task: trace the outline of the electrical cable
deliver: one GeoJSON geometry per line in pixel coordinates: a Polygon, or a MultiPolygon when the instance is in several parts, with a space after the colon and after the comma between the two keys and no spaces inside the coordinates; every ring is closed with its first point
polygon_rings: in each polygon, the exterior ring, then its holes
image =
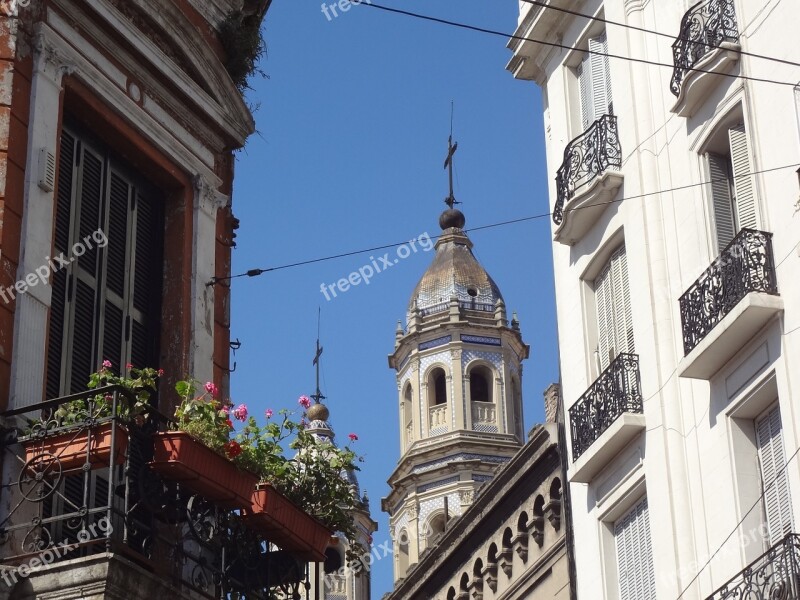
{"type": "MultiPolygon", "coordinates": [[[[274,267],[252,269],[240,274],[230,276],[214,277],[205,285],[210,286],[222,282],[244,277],[254,277],[265,273],[337,259],[401,246],[407,244],[408,240],[400,242],[381,245],[359,250],[351,251],[287,264],[274,267]]],[[[656,195],[665,194],[708,185],[716,181],[721,181],[725,178],[713,178],[709,180],[662,190],[653,191],[611,200],[593,205],[589,207],[580,207],[563,211],[565,215],[574,211],[622,202],[628,200],[640,199],[656,195]]],[[[513,219],[465,229],[466,233],[484,230],[553,216],[551,212],[513,219]]],[[[761,174],[791,168],[799,167],[800,163],[785,165],[751,172],[751,175],[761,174]]],[[[431,236],[432,240],[439,239],[441,235],[431,236]]]]}
{"type": "MultiPolygon", "coordinates": [[[[364,3],[360,5],[393,13],[468,30],[517,40],[526,41],[571,51],[577,48],[554,42],[549,42],[508,33],[431,16],[395,8],[380,5],[373,3],[364,3]]],[[[797,82],[789,82],[730,73],[718,73],[695,67],[684,67],[683,71],[712,74],[725,77],[764,83],[770,83],[783,86],[796,87],[797,82]]],[[[653,66],[665,67],[673,70],[675,65],[646,59],[630,57],[587,49],[582,51],[589,54],[641,63],[653,66]]]]}
{"type": "MultiPolygon", "coordinates": [[[[625,28],[637,31],[667,38],[676,41],[680,41],[694,43],[698,43],[697,40],[680,36],[676,36],[662,32],[599,17],[565,8],[559,7],[540,0],[520,0],[533,5],[587,19],[593,21],[625,28]]],[[[776,62],[787,65],[800,67],[800,63],[792,61],[746,51],[738,50],[740,55],[776,62]]],[[[720,46],[707,46],[711,49],[718,49],[720,46]]]]}

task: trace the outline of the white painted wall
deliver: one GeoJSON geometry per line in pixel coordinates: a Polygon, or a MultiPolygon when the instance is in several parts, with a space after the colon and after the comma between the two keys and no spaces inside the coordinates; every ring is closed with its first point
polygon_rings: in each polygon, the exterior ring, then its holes
{"type": "MultiPolygon", "coordinates": [[[[737,524],[758,497],[759,476],[752,445],[741,428],[766,401],[756,392],[762,384],[778,390],[783,421],[786,455],[791,457],[800,443],[800,417],[796,403],[800,393],[800,330],[783,337],[782,333],[800,328],[800,257],[800,215],[795,206],[800,193],[796,166],[755,175],[762,230],[772,232],[779,291],[786,310],[748,343],[710,382],[677,377],[677,369],[683,350],[678,299],[717,255],[710,219],[710,199],[704,186],[677,189],[707,180],[699,150],[716,121],[737,102],[742,102],[756,171],[800,163],[797,97],[793,87],[727,78],[711,90],[695,115],[687,119],[669,112],[675,100],[668,87],[672,69],[611,58],[611,81],[623,156],[624,183],[616,198],[631,198],[609,206],[585,237],[572,247],[553,243],[563,396],[567,409],[586,391],[596,376],[587,332],[592,326],[587,310],[592,294],[582,278],[624,234],[628,257],[636,347],[640,360],[647,432],[621,452],[591,484],[572,484],[579,598],[598,598],[597,590],[604,589],[606,598],[615,598],[615,553],[609,525],[646,492],[648,496],[658,599],[673,600],[688,586],[684,599],[705,598],[765,550],[762,541],[747,534],[763,520],[757,507],[737,530],[737,524]],[[697,574],[713,553],[718,555],[697,574]],[[649,196],[656,190],[676,190],[649,196]]],[[[555,178],[566,144],[580,133],[578,100],[566,62],[576,58],[563,49],[542,53],[546,78],[542,83],[551,207],[556,202],[555,178]]],[[[800,48],[790,41],[800,12],[798,3],[737,1],[735,5],[743,50],[800,62],[800,48]]],[[[606,19],[677,35],[686,2],[595,0],[581,3],[579,11],[595,14],[603,8],[606,19]]],[[[672,64],[671,39],[610,25],[606,28],[610,53],[672,64]]],[[[800,68],[745,56],[737,68],[748,76],[798,83],[800,68]]],[[[564,45],[575,46],[588,32],[587,20],[561,17],[564,45]]],[[[797,458],[788,465],[795,515],[800,515],[800,464],[797,458]]],[[[521,1],[521,24],[529,11],[541,10],[521,1]]],[[[532,35],[520,28],[517,35],[532,35]]]]}

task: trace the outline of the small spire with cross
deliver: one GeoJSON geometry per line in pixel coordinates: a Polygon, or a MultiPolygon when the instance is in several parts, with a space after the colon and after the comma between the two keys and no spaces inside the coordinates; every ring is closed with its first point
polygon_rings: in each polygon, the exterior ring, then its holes
{"type": "Polygon", "coordinates": [[[316,368],[316,391],[311,396],[317,404],[326,398],[321,392],[320,385],[320,359],[323,352],[323,348],[320,344],[319,333],[319,328],[321,317],[321,309],[318,309],[318,336],[316,342],[316,352],[312,363],[316,368]]]}
{"type": "Polygon", "coordinates": [[[454,198],[453,181],[453,176],[454,156],[458,146],[457,142],[453,143],[453,104],[451,101],[451,126],[450,135],[448,141],[448,154],[443,167],[449,171],[449,195],[444,202],[448,205],[450,209],[453,209],[455,204],[460,203],[454,198]]]}

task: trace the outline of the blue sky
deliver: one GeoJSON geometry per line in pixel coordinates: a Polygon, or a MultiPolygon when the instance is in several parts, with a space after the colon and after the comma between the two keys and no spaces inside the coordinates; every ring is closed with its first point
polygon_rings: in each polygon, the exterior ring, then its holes
{"type": "MultiPolygon", "coordinates": [[[[447,150],[451,100],[455,102],[456,193],[470,228],[548,212],[547,183],[539,90],[533,83],[516,81],[504,68],[510,57],[503,38],[465,31],[357,5],[329,22],[316,1],[275,0],[263,26],[270,51],[261,66],[270,79],[255,79],[248,100],[261,106],[255,113],[258,132],[237,157],[234,210],[241,223],[234,258],[234,272],[278,266],[440,233],[437,221],[447,194],[447,178],[442,166],[447,150]]],[[[318,306],[322,312],[323,386],[339,442],[352,432],[360,437],[355,447],[367,458],[358,479],[370,495],[373,518],[379,523],[375,544],[389,540],[387,516],[380,512],[380,500],[389,490],[386,480],[400,456],[395,374],[388,367],[386,356],[393,350],[396,321],[403,319],[412,289],[434,256],[420,248],[389,269],[327,301],[319,285],[333,283],[382,255],[384,250],[233,280],[232,334],[242,342],[232,380],[233,401],[248,403],[253,410],[296,408],[297,396],[314,391],[313,361],[318,306]]],[[[555,318],[549,220],[541,219],[471,233],[475,254],[500,286],[510,311],[517,310],[531,355],[525,366],[523,385],[526,431],[543,417],[542,391],[558,377],[555,318]]],[[[510,33],[516,27],[517,1],[441,0],[390,5],[510,33]]],[[[392,564],[388,557],[373,566],[373,599],[392,589],[392,564]]]]}

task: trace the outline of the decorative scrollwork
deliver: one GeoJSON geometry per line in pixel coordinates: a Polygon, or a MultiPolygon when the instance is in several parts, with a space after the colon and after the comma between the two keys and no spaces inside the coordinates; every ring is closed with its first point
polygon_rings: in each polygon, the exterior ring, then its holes
{"type": "Polygon", "coordinates": [[[24,499],[33,502],[41,502],[51,496],[57,490],[62,478],[62,468],[58,457],[48,452],[44,452],[34,456],[24,464],[18,478],[18,488],[24,499]]]}
{"type": "Polygon", "coordinates": [[[217,507],[199,495],[195,495],[190,498],[186,508],[187,520],[192,535],[196,540],[202,544],[209,544],[216,538],[220,530],[220,526],[217,511],[217,507]]]}
{"type": "Polygon", "coordinates": [[[796,534],[789,534],[706,599],[711,600],[787,600],[800,598],[800,537],[796,534]]]}
{"type": "Polygon", "coordinates": [[[750,292],[760,292],[778,295],[772,248],[772,234],[744,228],[712,264],[689,288],[679,299],[685,354],[689,354],[728,313],[750,292]]]}
{"type": "Polygon", "coordinates": [[[621,353],[569,410],[571,431],[573,461],[577,460],[619,416],[626,412],[642,414],[643,406],[639,367],[639,360],[637,355],[621,353]]]}
{"type": "Polygon", "coordinates": [[[739,37],[733,0],[704,0],[691,8],[682,19],[679,36],[673,44],[674,69],[670,84],[670,90],[676,96],[680,96],[681,86],[686,76],[701,59],[723,42],[736,42],[739,37]]]}
{"type": "Polygon", "coordinates": [[[574,196],[576,189],[590,182],[606,170],[611,169],[618,170],[621,166],[621,149],[617,128],[617,118],[613,115],[604,115],[598,119],[583,133],[571,141],[565,149],[563,161],[557,172],[556,180],[557,198],[552,217],[555,224],[559,225],[563,222],[565,205],[574,196]]]}

